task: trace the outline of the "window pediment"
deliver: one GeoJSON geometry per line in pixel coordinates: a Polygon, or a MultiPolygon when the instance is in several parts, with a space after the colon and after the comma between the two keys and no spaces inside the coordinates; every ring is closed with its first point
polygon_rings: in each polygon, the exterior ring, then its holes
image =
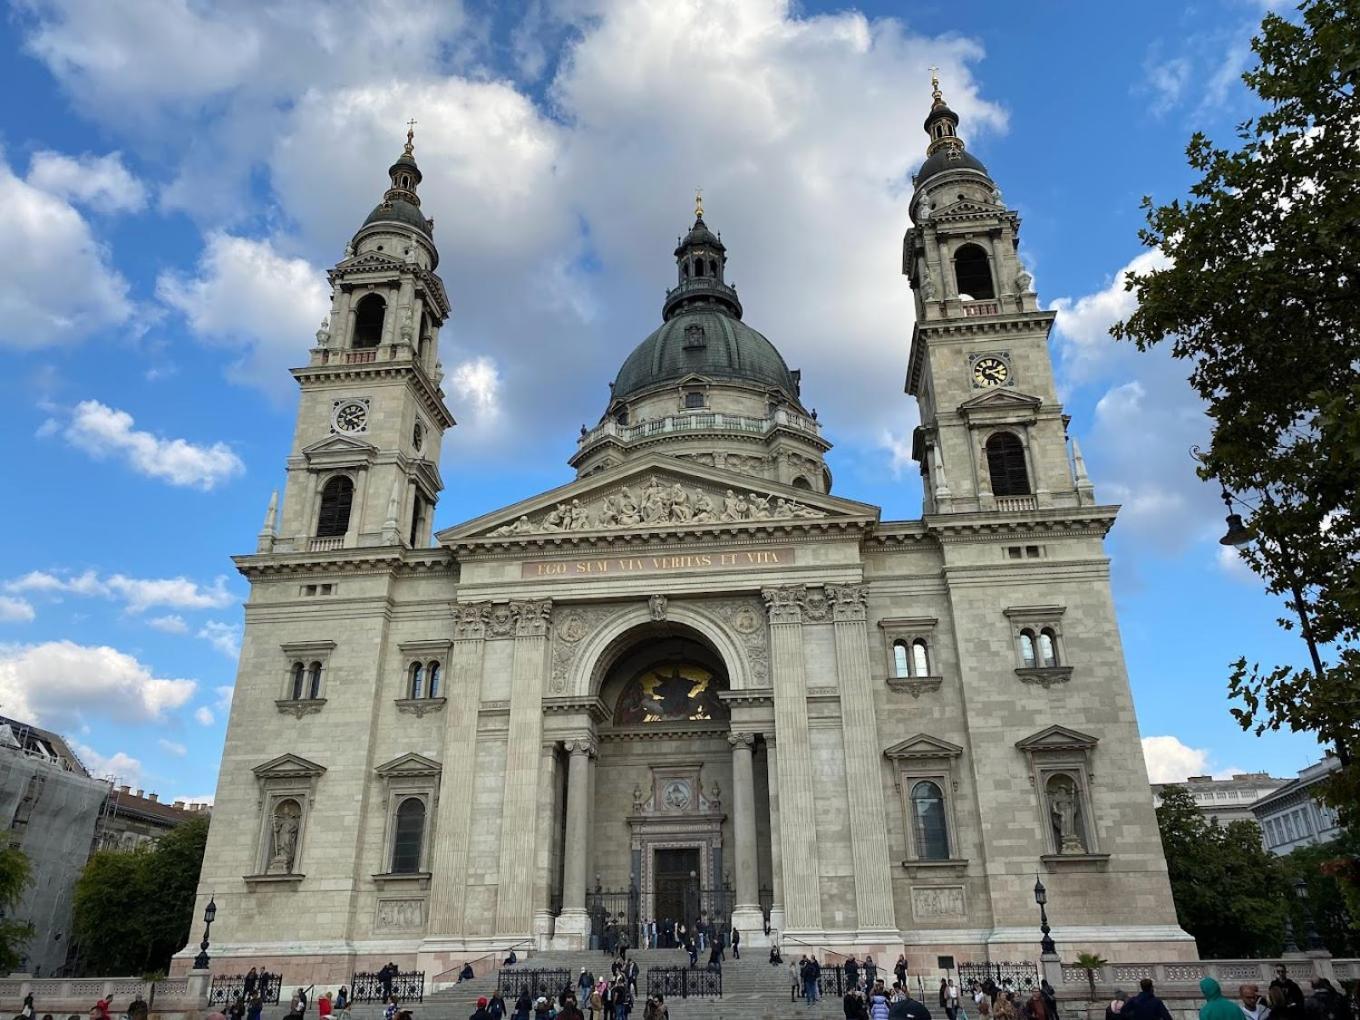
{"type": "Polygon", "coordinates": [[[960,757],[964,751],[960,746],[925,733],[918,733],[885,749],[883,755],[891,760],[934,760],[960,757]]]}
{"type": "Polygon", "coordinates": [[[252,769],[258,780],[305,778],[311,779],[319,777],[328,770],[323,766],[291,753],[286,753],[252,769]]]}
{"type": "Polygon", "coordinates": [[[1015,746],[1020,750],[1031,753],[1050,751],[1089,751],[1097,746],[1099,738],[1055,724],[1017,742],[1015,746]]]}
{"type": "Polygon", "coordinates": [[[441,763],[414,752],[409,752],[376,767],[375,773],[389,779],[427,777],[438,776],[443,772],[441,763]]]}

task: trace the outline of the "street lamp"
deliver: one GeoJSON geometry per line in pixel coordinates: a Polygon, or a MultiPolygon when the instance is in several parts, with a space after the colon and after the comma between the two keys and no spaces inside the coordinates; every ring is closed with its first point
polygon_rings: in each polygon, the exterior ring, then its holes
{"type": "Polygon", "coordinates": [[[1041,954],[1045,956],[1056,956],[1056,946],[1050,935],[1051,930],[1046,913],[1047,894],[1045,888],[1036,873],[1036,883],[1034,889],[1035,900],[1040,908],[1042,938],[1041,943],[1041,954]]]}
{"type": "Polygon", "coordinates": [[[194,969],[207,969],[210,964],[210,958],[207,951],[210,945],[209,940],[210,927],[215,919],[216,912],[215,897],[210,895],[210,901],[205,909],[204,916],[205,928],[202,940],[200,944],[200,952],[195,959],[193,965],[194,969]]]}
{"type": "Polygon", "coordinates": [[[1308,951],[1316,951],[1326,949],[1316,928],[1311,911],[1308,904],[1308,893],[1305,880],[1301,877],[1295,883],[1295,893],[1303,907],[1305,934],[1305,943],[1308,951]]]}

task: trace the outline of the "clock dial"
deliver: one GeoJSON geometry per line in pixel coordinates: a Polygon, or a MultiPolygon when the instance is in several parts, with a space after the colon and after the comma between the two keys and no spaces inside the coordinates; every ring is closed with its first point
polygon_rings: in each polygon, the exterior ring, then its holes
{"type": "Polygon", "coordinates": [[[357,402],[350,402],[340,406],[335,413],[335,425],[337,430],[345,432],[359,432],[366,429],[368,409],[364,404],[357,402]]]}
{"type": "Polygon", "coordinates": [[[1009,368],[1006,362],[999,357],[991,356],[985,356],[977,359],[973,364],[972,377],[975,385],[981,387],[990,387],[1004,384],[1009,377],[1009,368]]]}

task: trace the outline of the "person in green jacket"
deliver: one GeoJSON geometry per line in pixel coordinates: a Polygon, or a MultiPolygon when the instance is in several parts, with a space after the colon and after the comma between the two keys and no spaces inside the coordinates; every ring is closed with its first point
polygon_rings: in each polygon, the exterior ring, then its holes
{"type": "Polygon", "coordinates": [[[1199,1012],[1200,1020],[1242,1020],[1242,1011],[1236,1003],[1223,997],[1219,983],[1213,977],[1205,977],[1200,982],[1200,988],[1206,1000],[1199,1012]]]}

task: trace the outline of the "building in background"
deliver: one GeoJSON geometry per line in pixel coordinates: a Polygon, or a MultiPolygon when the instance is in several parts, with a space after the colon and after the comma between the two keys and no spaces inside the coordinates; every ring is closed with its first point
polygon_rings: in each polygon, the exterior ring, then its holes
{"type": "Polygon", "coordinates": [[[1259,799],[1290,782],[1286,779],[1271,777],[1267,772],[1233,774],[1230,779],[1216,779],[1210,776],[1191,776],[1183,782],[1152,784],[1154,804],[1161,807],[1163,791],[1169,787],[1185,788],[1193,797],[1201,813],[1210,820],[1224,826],[1236,821],[1256,821],[1252,808],[1259,799]]]}
{"type": "Polygon", "coordinates": [[[145,793],[140,789],[134,790],[123,784],[112,791],[98,828],[95,849],[134,849],[139,846],[153,843],[166,833],[189,819],[211,813],[207,804],[177,801],[172,804],[161,803],[156,793],[145,793]]]}
{"type": "Polygon", "coordinates": [[[1252,813],[1261,828],[1265,847],[1278,856],[1302,847],[1328,842],[1339,837],[1341,830],[1337,812],[1317,799],[1318,787],[1329,774],[1340,767],[1338,759],[1330,753],[1322,760],[1300,771],[1297,778],[1286,783],[1253,804],[1252,813]]]}

